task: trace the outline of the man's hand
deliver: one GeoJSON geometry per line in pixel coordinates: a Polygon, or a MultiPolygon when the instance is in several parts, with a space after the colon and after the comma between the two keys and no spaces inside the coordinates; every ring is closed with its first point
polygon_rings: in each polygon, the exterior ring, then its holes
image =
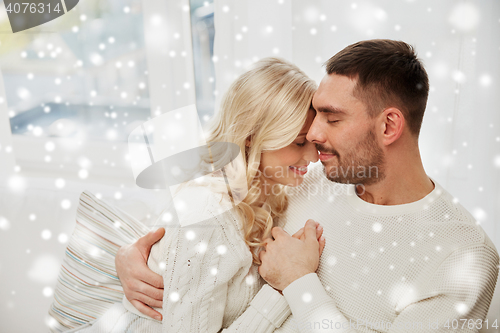
{"type": "Polygon", "coordinates": [[[298,232],[293,236],[288,235],[282,228],[274,227],[272,231],[273,240],[269,238],[264,240],[265,245],[265,249],[260,252],[259,257],[262,263],[259,269],[259,274],[274,288],[281,291],[294,281],[305,275],[316,271],[319,264],[319,258],[325,244],[325,239],[321,236],[318,242],[317,237],[317,223],[312,220],[308,220],[305,225],[303,232],[298,232]]]}
{"type": "Polygon", "coordinates": [[[119,250],[115,258],[115,264],[117,273],[122,285],[126,297],[137,310],[144,314],[161,321],[163,316],[149,306],[161,308],[163,304],[163,278],[149,269],[147,262],[152,245],[161,239],[165,232],[165,228],[160,228],[154,232],[150,232],[136,241],[135,243],[123,246],[119,250]]]}
{"type": "MultiPolygon", "coordinates": [[[[325,239],[326,238],[322,237],[323,232],[323,228],[318,222],[314,222],[316,223],[316,237],[320,246],[319,251],[319,256],[321,257],[325,244],[325,239]]],[[[292,237],[297,239],[304,240],[305,238],[304,231],[304,227],[300,228],[295,234],[292,235],[292,237]]]]}

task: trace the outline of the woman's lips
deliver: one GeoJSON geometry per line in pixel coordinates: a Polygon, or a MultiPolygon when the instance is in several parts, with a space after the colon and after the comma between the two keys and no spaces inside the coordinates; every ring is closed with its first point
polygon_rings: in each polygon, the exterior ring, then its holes
{"type": "Polygon", "coordinates": [[[321,161],[325,161],[330,159],[334,157],[335,156],[337,155],[333,154],[327,154],[320,152],[319,153],[319,158],[321,161]]]}
{"type": "Polygon", "coordinates": [[[290,169],[295,173],[301,175],[305,175],[307,172],[307,165],[302,167],[290,166],[289,169],[290,169]]]}

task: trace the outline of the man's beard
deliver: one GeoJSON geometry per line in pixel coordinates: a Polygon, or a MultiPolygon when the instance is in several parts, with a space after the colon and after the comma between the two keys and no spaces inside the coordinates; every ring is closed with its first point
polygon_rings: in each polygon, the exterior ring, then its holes
{"type": "Polygon", "coordinates": [[[335,165],[329,166],[322,162],[325,170],[326,177],[331,181],[344,184],[357,184],[370,185],[378,182],[385,178],[385,160],[382,149],[376,143],[376,138],[373,130],[370,130],[365,137],[351,152],[344,153],[341,157],[337,151],[333,149],[328,150],[316,143],[316,148],[320,151],[329,154],[335,154],[338,161],[335,165]]]}

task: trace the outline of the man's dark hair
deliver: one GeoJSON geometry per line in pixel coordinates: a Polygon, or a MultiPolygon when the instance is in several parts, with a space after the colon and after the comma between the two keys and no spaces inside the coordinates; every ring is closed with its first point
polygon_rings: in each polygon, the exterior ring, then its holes
{"type": "Polygon", "coordinates": [[[411,133],[418,137],[427,101],[429,88],[428,77],[423,65],[417,56],[413,47],[405,42],[383,39],[376,39],[357,42],[348,46],[325,62],[327,73],[346,76],[352,79],[357,79],[354,95],[368,106],[368,112],[374,118],[387,107],[395,107],[402,111],[409,129],[411,133]]]}

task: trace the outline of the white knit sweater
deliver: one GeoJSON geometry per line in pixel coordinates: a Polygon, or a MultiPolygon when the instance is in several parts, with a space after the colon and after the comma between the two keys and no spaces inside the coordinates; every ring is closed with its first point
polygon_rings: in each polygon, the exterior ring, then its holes
{"type": "Polygon", "coordinates": [[[87,333],[162,332],[167,333],[218,332],[222,329],[226,332],[272,332],[289,316],[290,310],[282,295],[267,285],[258,274],[258,267],[252,263],[251,253],[243,238],[242,223],[234,208],[226,209],[231,206],[229,199],[202,186],[183,188],[175,197],[176,204],[183,202],[188,205],[178,211],[179,220],[174,219],[164,225],[166,232],[164,237],[152,247],[148,262],[150,269],[163,276],[164,284],[163,309],[156,308],[163,316],[162,322],[153,319],[141,313],[124,297],[122,304],[116,304],[110,309],[89,328],[81,331],[87,333]],[[254,297],[260,289],[259,297],[254,297]]]}
{"type": "Polygon", "coordinates": [[[446,331],[477,332],[486,316],[497,280],[499,257],[494,245],[474,219],[453,197],[434,181],[435,189],[421,200],[404,205],[386,206],[370,204],[359,198],[354,191],[354,186],[337,184],[326,180],[321,162],[312,166],[302,185],[289,191],[290,205],[286,214],[284,230],[293,235],[310,217],[323,225],[326,242],[317,273],[311,273],[295,281],[286,288],[283,293],[293,313],[276,332],[436,332],[446,331]]]}

